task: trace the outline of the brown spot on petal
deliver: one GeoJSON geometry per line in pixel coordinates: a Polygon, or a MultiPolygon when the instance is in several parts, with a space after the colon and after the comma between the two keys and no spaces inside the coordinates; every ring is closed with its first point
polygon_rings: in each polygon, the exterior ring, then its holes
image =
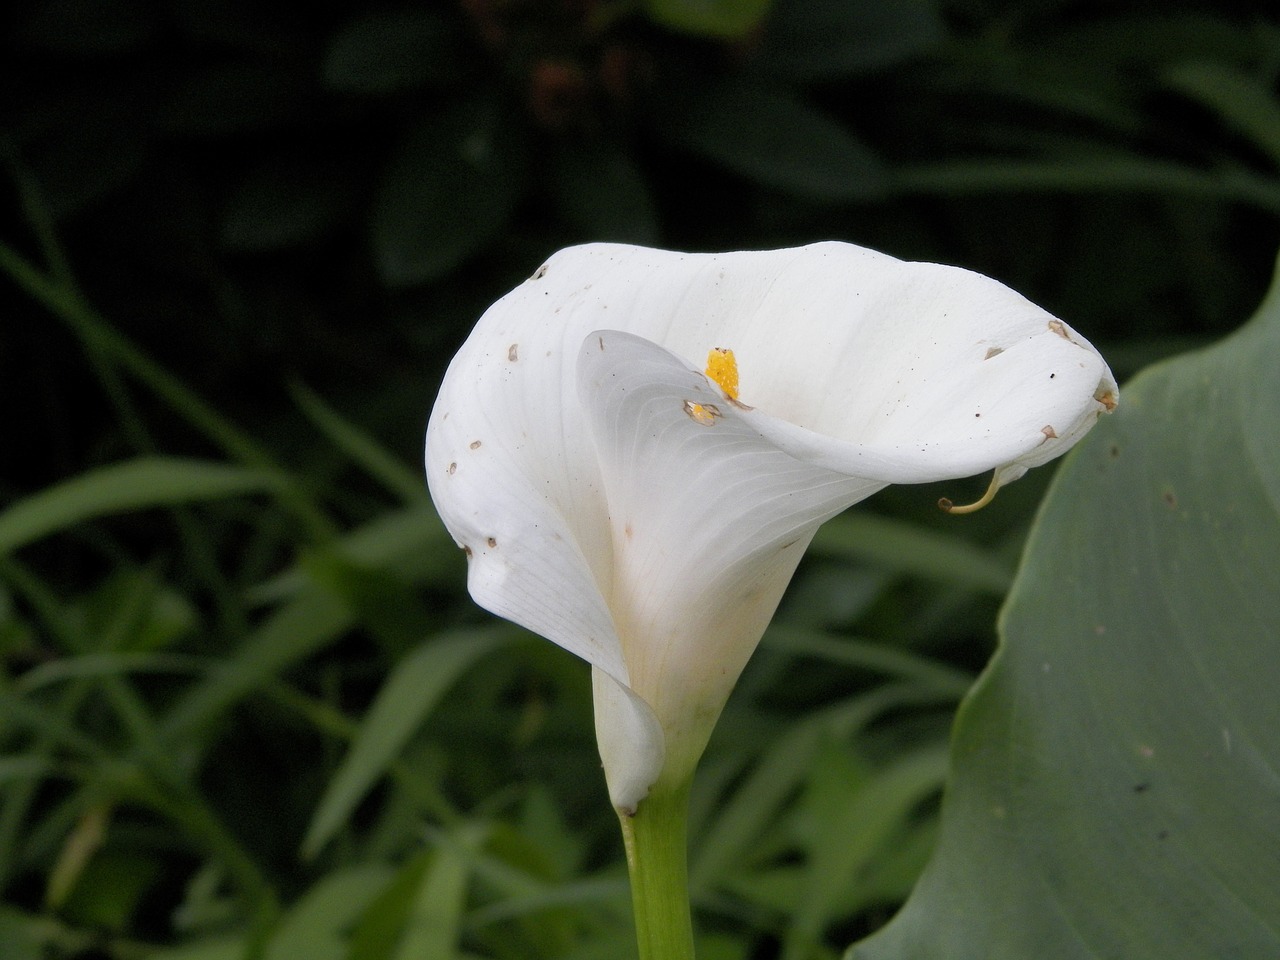
{"type": "Polygon", "coordinates": [[[1040,429],[1044,436],[1046,442],[1051,439],[1057,439],[1057,433],[1051,425],[1046,425],[1040,429]]]}
{"type": "Polygon", "coordinates": [[[457,462],[451,462],[447,469],[447,474],[451,475],[455,474],[457,469],[457,462]]]}
{"type": "Polygon", "coordinates": [[[465,555],[468,559],[472,558],[473,552],[470,546],[464,545],[462,549],[465,555]]]}
{"type": "Polygon", "coordinates": [[[627,539],[631,539],[633,536],[633,528],[631,523],[627,522],[624,526],[624,534],[627,539]]]}
{"type": "Polygon", "coordinates": [[[486,541],[488,547],[492,548],[496,548],[497,544],[497,541],[495,537],[489,536],[486,541]]]}
{"type": "Polygon", "coordinates": [[[1070,339],[1069,335],[1064,324],[1060,321],[1055,319],[1049,321],[1047,325],[1048,329],[1065,339],[1070,339]]]}
{"type": "Polygon", "coordinates": [[[1112,390],[1105,388],[1100,388],[1098,392],[1094,394],[1094,399],[1105,407],[1106,412],[1110,413],[1116,408],[1117,402],[1115,394],[1112,390]]]}
{"type": "Polygon", "coordinates": [[[482,444],[480,440],[474,440],[469,445],[470,450],[475,450],[481,447],[482,444]]]}
{"type": "Polygon", "coordinates": [[[514,343],[509,346],[507,357],[509,361],[514,362],[518,361],[518,344],[514,343]]]}
{"type": "Polygon", "coordinates": [[[542,278],[546,275],[548,268],[544,263],[531,277],[530,280],[538,280],[542,278]]]}
{"type": "Polygon", "coordinates": [[[986,360],[998,355],[1005,351],[1001,347],[990,347],[986,352],[983,359],[986,360]]]}

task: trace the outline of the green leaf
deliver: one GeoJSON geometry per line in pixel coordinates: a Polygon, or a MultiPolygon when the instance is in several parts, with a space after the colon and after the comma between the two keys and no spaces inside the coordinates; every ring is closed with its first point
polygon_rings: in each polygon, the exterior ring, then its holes
{"type": "Polygon", "coordinates": [[[549,185],[554,194],[558,209],[572,226],[594,240],[655,244],[660,237],[659,216],[648,186],[633,156],[617,144],[594,138],[553,146],[548,155],[550,170],[549,185]]]}
{"type": "Polygon", "coordinates": [[[1192,62],[1183,64],[1167,72],[1166,79],[1176,89],[1218,113],[1226,124],[1248,138],[1275,163],[1280,165],[1280,101],[1272,91],[1270,81],[1263,82],[1225,64],[1209,62],[1192,62]]]}
{"type": "Polygon", "coordinates": [[[0,555],[8,554],[23,546],[88,520],[129,511],[231,497],[271,489],[272,483],[265,473],[213,462],[166,457],[144,457],[91,470],[24,498],[0,512],[0,555]]]}
{"type": "Polygon", "coordinates": [[[901,0],[889,4],[876,0],[777,0],[769,17],[757,56],[760,66],[769,72],[801,81],[828,79],[884,68],[923,54],[943,42],[947,32],[934,0],[901,0]]]}
{"type": "Polygon", "coordinates": [[[1157,365],[1124,390],[1118,413],[1104,420],[1059,473],[1042,510],[1003,618],[1001,650],[959,715],[954,735],[953,768],[938,850],[905,908],[886,929],[849,952],[857,960],[988,960],[1280,956],[1280,833],[1275,829],[1280,781],[1280,696],[1276,696],[1280,607],[1280,377],[1280,281],[1251,324],[1214,348],[1157,365]]]}
{"type": "Polygon", "coordinates": [[[452,23],[442,12],[427,8],[410,7],[366,14],[343,26],[332,39],[324,55],[323,76],[326,86],[339,91],[369,94],[388,94],[430,83],[446,84],[456,79],[464,63],[459,39],[452,23]]]}
{"type": "Polygon", "coordinates": [[[675,118],[671,134],[685,147],[763,185],[813,199],[831,201],[861,201],[880,197],[886,189],[886,177],[878,158],[844,126],[786,90],[740,81],[727,81],[714,86],[695,98],[683,115],[675,118]]]}
{"type": "Polygon", "coordinates": [[[374,202],[372,241],[377,266],[384,282],[393,287],[413,286],[442,278],[503,230],[523,190],[524,150],[518,126],[508,120],[496,103],[478,99],[464,101],[413,126],[390,160],[374,202]]]}
{"type": "Polygon", "coordinates": [[[348,955],[348,929],[392,879],[393,869],[380,864],[349,866],[324,877],[283,916],[266,952],[266,960],[293,960],[304,957],[308,960],[344,960],[348,955]]]}
{"type": "Polygon", "coordinates": [[[493,629],[441,634],[399,662],[375,699],[346,757],[321,799],[303,843],[304,856],[314,856],[347,820],[352,810],[388,768],[456,679],[479,659],[521,634],[504,627],[493,629]]]}
{"type": "Polygon", "coordinates": [[[740,37],[757,25],[768,11],[771,0],[645,0],[644,8],[649,17],[663,26],[691,34],[728,39],[740,37]]]}
{"type": "Polygon", "coordinates": [[[483,839],[483,828],[473,823],[462,827],[445,839],[423,877],[423,881],[413,900],[400,942],[392,956],[392,960],[453,960],[457,959],[467,890],[471,874],[470,863],[483,839]]]}

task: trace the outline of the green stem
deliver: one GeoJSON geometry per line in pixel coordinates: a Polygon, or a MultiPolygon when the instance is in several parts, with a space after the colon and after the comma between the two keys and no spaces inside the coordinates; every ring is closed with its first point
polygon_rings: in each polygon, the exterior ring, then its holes
{"type": "Polygon", "coordinates": [[[687,848],[687,826],[689,787],[687,783],[673,789],[655,785],[649,796],[639,804],[635,816],[619,813],[629,870],[640,960],[691,960],[694,956],[693,936],[688,889],[687,848]]]}

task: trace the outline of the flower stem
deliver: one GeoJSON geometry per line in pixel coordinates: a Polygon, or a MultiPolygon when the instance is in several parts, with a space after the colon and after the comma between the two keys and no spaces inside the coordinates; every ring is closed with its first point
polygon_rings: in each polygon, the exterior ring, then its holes
{"type": "Polygon", "coordinates": [[[694,960],[694,951],[688,887],[687,852],[687,824],[689,783],[665,790],[658,784],[639,805],[634,815],[619,813],[629,870],[640,960],[694,960]]]}

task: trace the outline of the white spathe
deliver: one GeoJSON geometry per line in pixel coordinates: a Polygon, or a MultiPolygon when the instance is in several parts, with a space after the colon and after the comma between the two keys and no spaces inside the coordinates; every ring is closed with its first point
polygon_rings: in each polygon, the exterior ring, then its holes
{"type": "Polygon", "coordinates": [[[919,483],[994,471],[1001,484],[1067,451],[1117,399],[1117,384],[1097,351],[1066,325],[994,280],[959,268],[907,262],[840,242],[793,249],[719,254],[687,254],[599,243],[562,250],[486,312],[449,367],[427,429],[426,468],[430,491],[443,520],[469,557],[469,590],[478,604],[547,637],[592,664],[597,736],[611,797],[618,809],[633,811],[659,777],[678,784],[690,775],[731,689],[764,630],[804,550],[821,522],[890,483],[919,483]],[[701,372],[711,348],[732,349],[741,375],[739,401],[701,372]]]}

